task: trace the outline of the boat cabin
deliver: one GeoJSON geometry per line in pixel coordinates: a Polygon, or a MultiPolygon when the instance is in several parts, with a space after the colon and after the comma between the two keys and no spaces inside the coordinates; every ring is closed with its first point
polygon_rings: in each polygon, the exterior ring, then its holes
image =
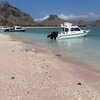
{"type": "Polygon", "coordinates": [[[61,30],[64,32],[74,31],[72,32],[76,31],[74,32],[78,31],[82,31],[81,30],[78,26],[74,26],[70,23],[66,23],[68,24],[64,23],[66,24],[60,26],[64,29],[61,30]]]}

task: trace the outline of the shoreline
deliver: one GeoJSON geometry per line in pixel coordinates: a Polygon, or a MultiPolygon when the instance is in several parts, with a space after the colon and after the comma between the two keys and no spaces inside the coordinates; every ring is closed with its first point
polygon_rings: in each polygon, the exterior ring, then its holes
{"type": "Polygon", "coordinates": [[[34,48],[40,50],[40,51],[43,50],[46,52],[47,50],[50,54],[51,53],[59,58],[60,58],[60,60],[64,61],[65,63],[67,58],[67,62],[68,60],[70,64],[70,62],[76,65],[81,66],[82,65],[83,66],[87,66],[82,68],[85,69],[97,72],[98,73],[100,73],[100,71],[98,71],[98,70],[93,68],[92,66],[91,68],[92,65],[86,63],[81,61],[81,60],[73,58],[74,57],[66,57],[61,54],[57,52],[53,49],[49,47],[45,46],[47,47],[45,47],[42,45],[35,43],[26,42],[26,40],[24,38],[20,37],[11,36],[11,38],[15,41],[20,41],[25,44],[29,45],[34,48]]]}
{"type": "Polygon", "coordinates": [[[3,34],[2,36],[0,33],[0,51],[2,56],[0,57],[1,61],[0,60],[1,66],[0,70],[1,72],[1,76],[2,76],[0,81],[1,88],[0,93],[1,100],[2,99],[7,99],[7,100],[15,98],[14,100],[40,100],[41,97],[41,100],[66,100],[64,99],[73,100],[79,100],[77,99],[85,100],[89,100],[87,99],[94,100],[99,100],[100,98],[100,88],[99,90],[100,82],[100,74],[96,72],[89,70],[90,69],[81,68],[80,65],[74,63],[69,59],[64,58],[63,60],[60,56],[60,55],[55,54],[50,50],[46,48],[28,44],[13,38],[11,36],[7,35],[7,36],[3,34]],[[10,79],[11,75],[13,77],[10,79]],[[2,89],[5,92],[1,91],[2,89]],[[7,80],[2,80],[5,79],[7,80]],[[6,96],[4,95],[7,94],[6,96]]]}
{"type": "Polygon", "coordinates": [[[79,67],[79,69],[84,70],[84,69],[87,70],[91,71],[95,73],[100,74],[100,70],[99,72],[98,70],[93,68],[94,67],[90,67],[93,66],[88,64],[84,62],[82,62],[82,61],[78,59],[78,60],[74,58],[70,57],[66,57],[61,54],[57,52],[53,49],[48,47],[43,47],[45,46],[34,43],[27,42],[21,37],[22,38],[18,37],[10,36],[12,40],[13,38],[15,41],[19,41],[27,45],[27,46],[31,46],[29,47],[30,49],[34,48],[38,51],[42,52],[42,51],[47,53],[48,54],[49,53],[54,56],[55,56],[62,61],[65,62],[74,64],[78,66],[87,66],[85,67],[79,67]]]}

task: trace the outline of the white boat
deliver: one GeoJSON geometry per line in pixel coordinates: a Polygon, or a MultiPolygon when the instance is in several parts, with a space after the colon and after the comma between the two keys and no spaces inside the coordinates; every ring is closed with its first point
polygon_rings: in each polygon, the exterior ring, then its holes
{"type": "Polygon", "coordinates": [[[72,38],[76,37],[80,37],[84,36],[88,34],[89,31],[90,33],[90,30],[83,30],[79,28],[81,27],[74,25],[73,27],[72,23],[66,22],[63,24],[61,24],[62,31],[60,32],[54,32],[56,31],[52,32],[49,36],[48,34],[48,38],[53,39],[57,39],[57,40],[61,39],[72,38]]]}
{"type": "Polygon", "coordinates": [[[20,26],[15,26],[13,27],[8,27],[8,28],[3,31],[5,32],[24,32],[25,30],[26,29],[20,26]]]}
{"type": "Polygon", "coordinates": [[[0,29],[3,30],[9,29],[11,27],[5,26],[0,26],[0,29]]]}
{"type": "Polygon", "coordinates": [[[0,32],[5,32],[5,30],[7,30],[11,28],[12,27],[4,26],[0,26],[0,32]]]}

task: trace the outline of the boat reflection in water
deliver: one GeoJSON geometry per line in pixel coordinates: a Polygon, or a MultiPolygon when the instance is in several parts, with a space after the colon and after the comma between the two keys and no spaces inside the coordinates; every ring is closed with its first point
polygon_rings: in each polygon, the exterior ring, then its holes
{"type": "Polygon", "coordinates": [[[64,48],[65,47],[67,49],[73,50],[74,48],[74,51],[76,47],[78,49],[79,48],[83,48],[83,47],[85,43],[86,38],[81,38],[83,37],[79,38],[75,38],[69,39],[64,39],[60,41],[56,41],[58,46],[60,47],[58,48],[64,48]]]}

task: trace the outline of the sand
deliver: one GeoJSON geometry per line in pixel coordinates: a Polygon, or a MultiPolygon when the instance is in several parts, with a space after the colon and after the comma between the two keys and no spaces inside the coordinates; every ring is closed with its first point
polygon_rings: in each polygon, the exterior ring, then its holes
{"type": "Polygon", "coordinates": [[[81,63],[79,65],[68,60],[67,59],[64,61],[60,59],[60,55],[53,54],[52,51],[46,49],[41,47],[40,48],[36,46],[27,44],[16,40],[7,35],[0,34],[0,100],[100,100],[100,73],[90,70],[81,67],[81,63]]]}

